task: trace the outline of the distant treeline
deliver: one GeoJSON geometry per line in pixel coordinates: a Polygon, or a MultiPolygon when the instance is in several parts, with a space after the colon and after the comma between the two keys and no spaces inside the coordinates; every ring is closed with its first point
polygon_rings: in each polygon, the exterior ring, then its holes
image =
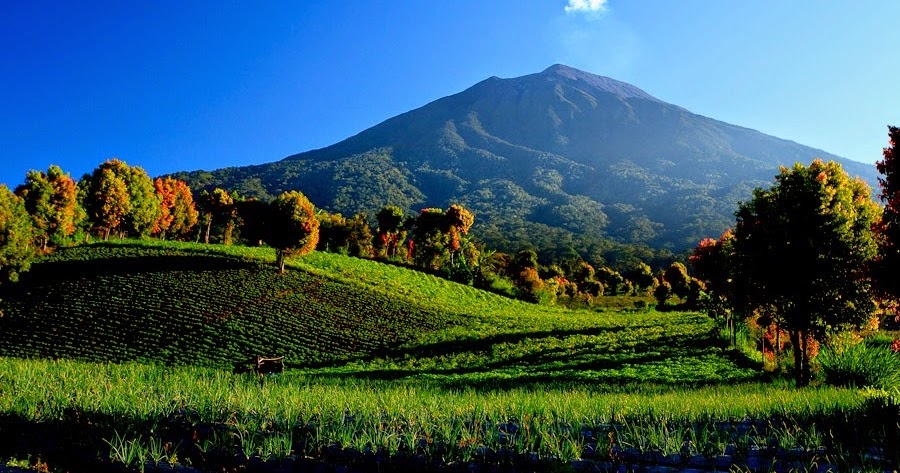
{"type": "Polygon", "coordinates": [[[236,192],[218,188],[195,193],[184,181],[170,177],[151,179],[142,168],[111,158],[77,181],[54,164],[45,171],[29,171],[24,182],[12,191],[0,185],[0,269],[5,280],[15,280],[19,272],[27,270],[35,254],[96,238],[124,237],[190,240],[223,244],[268,245],[276,249],[276,263],[283,272],[286,257],[302,255],[316,249],[410,266],[453,280],[519,298],[546,303],[563,302],[590,305],[598,296],[614,294],[650,294],[661,284],[650,265],[639,261],[622,271],[584,260],[576,254],[540,264],[537,250],[529,248],[510,254],[490,250],[469,234],[476,217],[462,205],[454,204],[445,209],[425,208],[416,215],[407,215],[401,207],[387,204],[374,217],[375,226],[363,212],[350,217],[316,208],[300,191],[285,192],[269,202],[241,196],[236,192]]]}

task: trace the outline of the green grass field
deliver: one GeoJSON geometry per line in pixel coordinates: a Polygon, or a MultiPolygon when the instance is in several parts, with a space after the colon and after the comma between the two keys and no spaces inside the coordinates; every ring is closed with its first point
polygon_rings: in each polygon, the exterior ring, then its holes
{"type": "Polygon", "coordinates": [[[612,469],[630,461],[635,465],[700,462],[705,469],[723,456],[751,471],[760,458],[778,466],[819,464],[879,468],[890,456],[891,420],[897,399],[858,390],[827,388],[793,389],[783,382],[770,382],[753,363],[724,345],[712,320],[699,313],[644,310],[575,310],[524,303],[396,266],[320,252],[290,262],[287,274],[276,273],[273,249],[124,240],[62,249],[40,260],[21,281],[0,293],[0,456],[27,463],[38,456],[71,472],[96,470],[99,465],[138,469],[164,460],[215,469],[244,468],[234,458],[312,461],[382,469],[476,463],[527,469],[555,469],[581,458],[612,469]],[[273,378],[230,374],[234,363],[256,355],[286,355],[289,371],[273,378]]]}

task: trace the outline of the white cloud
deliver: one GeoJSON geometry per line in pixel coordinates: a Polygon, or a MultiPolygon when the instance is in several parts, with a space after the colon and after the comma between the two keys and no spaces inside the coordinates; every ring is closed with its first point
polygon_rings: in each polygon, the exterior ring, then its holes
{"type": "Polygon", "coordinates": [[[585,12],[602,12],[606,11],[607,5],[607,0],[568,0],[568,4],[565,8],[566,13],[585,12]]]}

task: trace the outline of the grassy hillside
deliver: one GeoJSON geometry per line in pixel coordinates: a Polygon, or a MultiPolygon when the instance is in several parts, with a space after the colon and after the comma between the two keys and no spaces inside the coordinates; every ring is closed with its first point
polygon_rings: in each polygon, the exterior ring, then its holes
{"type": "Polygon", "coordinates": [[[757,372],[739,367],[720,345],[706,316],[688,313],[578,311],[523,303],[400,267],[320,252],[294,261],[287,274],[278,274],[270,263],[274,256],[271,249],[156,242],[122,241],[62,249],[38,262],[25,278],[1,295],[4,317],[0,319],[0,355],[12,357],[67,358],[91,361],[137,361],[227,367],[254,354],[286,355],[290,366],[329,376],[359,376],[379,378],[418,377],[455,383],[486,382],[493,384],[547,381],[601,382],[619,384],[633,380],[663,383],[708,383],[751,379],[757,372]]]}

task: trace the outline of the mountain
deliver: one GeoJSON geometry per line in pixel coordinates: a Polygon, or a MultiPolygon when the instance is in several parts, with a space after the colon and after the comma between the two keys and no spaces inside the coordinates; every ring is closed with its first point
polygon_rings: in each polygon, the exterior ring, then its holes
{"type": "Polygon", "coordinates": [[[609,240],[680,251],[694,246],[701,237],[718,235],[733,223],[737,202],[749,199],[753,188],[771,184],[779,166],[820,158],[839,161],[847,172],[876,183],[875,166],[850,161],[827,152],[699,115],[660,100],[633,85],[557,64],[539,73],[508,79],[491,77],[467,89],[392,118],[332,146],[298,154],[270,164],[177,174],[197,188],[223,187],[266,199],[286,190],[300,189],[320,207],[349,214],[365,210],[371,217],[382,205],[395,204],[414,212],[423,207],[444,207],[456,201],[472,209],[476,216],[475,234],[497,249],[514,250],[523,244],[551,245],[558,254],[574,249],[583,255],[609,247],[609,240]]]}

